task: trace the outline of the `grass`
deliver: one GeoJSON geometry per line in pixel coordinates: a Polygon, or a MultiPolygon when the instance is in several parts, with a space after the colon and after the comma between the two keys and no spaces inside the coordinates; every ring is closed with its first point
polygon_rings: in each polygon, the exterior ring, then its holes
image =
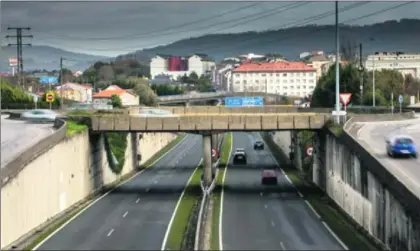
{"type": "Polygon", "coordinates": [[[185,138],[187,134],[183,133],[181,133],[173,140],[169,143],[163,148],[146,161],[142,166],[142,168],[146,168],[149,167],[160,158],[176,145],[180,142],[185,138]]]}
{"type": "Polygon", "coordinates": [[[106,135],[109,145],[109,149],[106,149],[107,153],[108,162],[110,167],[113,173],[120,174],[124,166],[125,160],[125,154],[127,146],[127,133],[122,133],[118,132],[116,133],[106,133],[106,135]],[[116,164],[111,154],[112,152],[116,159],[116,164]]]}
{"type": "MultiPolygon", "coordinates": [[[[66,223],[73,217],[91,203],[86,203],[82,206],[78,207],[73,210],[62,219],[61,219],[49,226],[37,236],[36,236],[34,240],[30,242],[27,246],[23,247],[22,250],[31,250],[35,247],[55,231],[60,227],[66,223]]],[[[187,134],[182,134],[172,141],[166,146],[159,151],[154,155],[147,161],[149,167],[155,163],[159,158],[169,151],[184,138],[187,134]]],[[[136,173],[132,173],[131,175],[128,175],[115,184],[115,186],[123,182],[130,177],[136,173]]]]}
{"type": "Polygon", "coordinates": [[[216,182],[217,185],[212,194],[211,199],[213,203],[213,209],[212,224],[211,228],[212,228],[211,234],[210,241],[211,250],[220,250],[219,243],[219,222],[221,202],[221,194],[223,183],[223,178],[226,171],[226,166],[228,163],[231,153],[232,144],[233,136],[231,132],[226,135],[221,148],[221,156],[219,164],[219,170],[216,182]]]}
{"type": "Polygon", "coordinates": [[[188,183],[185,188],[184,192],[181,196],[179,204],[172,223],[171,228],[169,232],[165,250],[183,250],[183,245],[187,230],[194,223],[190,221],[190,217],[194,210],[194,208],[200,201],[202,193],[200,185],[201,180],[201,176],[203,172],[203,166],[200,161],[200,164],[194,171],[188,183]]]}
{"type": "Polygon", "coordinates": [[[66,122],[67,130],[66,129],[66,134],[68,137],[72,137],[74,135],[84,131],[88,129],[88,127],[86,125],[77,123],[76,121],[72,121],[70,120],[66,122]]]}
{"type": "MultiPolygon", "coordinates": [[[[372,240],[357,223],[352,220],[342,209],[319,188],[307,181],[304,177],[305,175],[291,165],[282,164],[282,168],[296,187],[302,194],[307,201],[311,204],[316,211],[332,230],[347,246],[351,250],[360,250],[379,251],[383,249],[372,240]]],[[[263,135],[263,137],[276,160],[280,163],[286,163],[287,156],[282,151],[269,137],[263,135]]]]}

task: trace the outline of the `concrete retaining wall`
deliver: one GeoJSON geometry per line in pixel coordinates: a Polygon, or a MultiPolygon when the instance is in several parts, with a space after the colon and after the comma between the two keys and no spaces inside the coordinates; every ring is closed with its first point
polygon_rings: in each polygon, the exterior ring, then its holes
{"type": "Polygon", "coordinates": [[[121,175],[113,174],[109,167],[103,142],[103,136],[93,134],[90,138],[87,131],[70,138],[65,138],[58,144],[52,147],[29,163],[3,186],[1,192],[1,248],[6,247],[23,236],[36,230],[39,226],[68,209],[73,205],[99,190],[105,185],[115,182],[123,175],[130,173],[138,166],[139,162],[143,163],[175,138],[175,134],[145,134],[140,137],[138,134],[129,134],[127,139],[126,160],[121,175]],[[142,160],[138,161],[137,154],[141,154],[142,160]]]}

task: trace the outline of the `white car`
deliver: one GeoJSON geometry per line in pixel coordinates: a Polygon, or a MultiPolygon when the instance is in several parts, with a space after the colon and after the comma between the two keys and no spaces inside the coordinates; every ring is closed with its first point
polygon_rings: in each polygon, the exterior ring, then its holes
{"type": "Polygon", "coordinates": [[[51,110],[45,109],[36,109],[28,111],[27,111],[21,114],[21,118],[31,121],[38,122],[53,122],[55,121],[57,117],[57,113],[51,110]]]}

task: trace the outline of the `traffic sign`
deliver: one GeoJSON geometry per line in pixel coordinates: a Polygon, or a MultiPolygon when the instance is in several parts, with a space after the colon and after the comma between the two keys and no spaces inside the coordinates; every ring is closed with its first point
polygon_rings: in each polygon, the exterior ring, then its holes
{"type": "Polygon", "coordinates": [[[399,95],[399,103],[402,104],[403,102],[403,96],[401,95],[399,95]]]}
{"type": "Polygon", "coordinates": [[[54,97],[55,97],[54,93],[50,91],[51,92],[47,92],[46,95],[46,102],[52,103],[53,101],[54,103],[54,97]]]}
{"type": "Polygon", "coordinates": [[[307,147],[306,152],[307,156],[312,156],[313,152],[313,147],[307,147]]]}
{"type": "Polygon", "coordinates": [[[43,76],[41,77],[40,78],[40,84],[53,84],[58,83],[58,77],[52,76],[43,76]]]}
{"type": "Polygon", "coordinates": [[[350,93],[341,93],[339,94],[341,102],[345,105],[343,106],[347,106],[347,105],[350,101],[352,94],[350,93]]]}
{"type": "Polygon", "coordinates": [[[212,157],[215,158],[216,158],[218,153],[216,149],[214,148],[211,149],[212,153],[212,157]]]}
{"type": "Polygon", "coordinates": [[[228,107],[237,107],[256,106],[264,106],[264,101],[263,97],[226,97],[224,100],[225,106],[228,107]]]}

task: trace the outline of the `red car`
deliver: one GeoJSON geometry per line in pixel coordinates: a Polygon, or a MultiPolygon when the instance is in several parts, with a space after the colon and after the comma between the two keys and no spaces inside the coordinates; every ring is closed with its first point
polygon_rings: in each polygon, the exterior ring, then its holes
{"type": "Polygon", "coordinates": [[[277,185],[278,180],[277,179],[277,172],[274,170],[262,170],[261,184],[262,183],[264,185],[277,185]]]}

